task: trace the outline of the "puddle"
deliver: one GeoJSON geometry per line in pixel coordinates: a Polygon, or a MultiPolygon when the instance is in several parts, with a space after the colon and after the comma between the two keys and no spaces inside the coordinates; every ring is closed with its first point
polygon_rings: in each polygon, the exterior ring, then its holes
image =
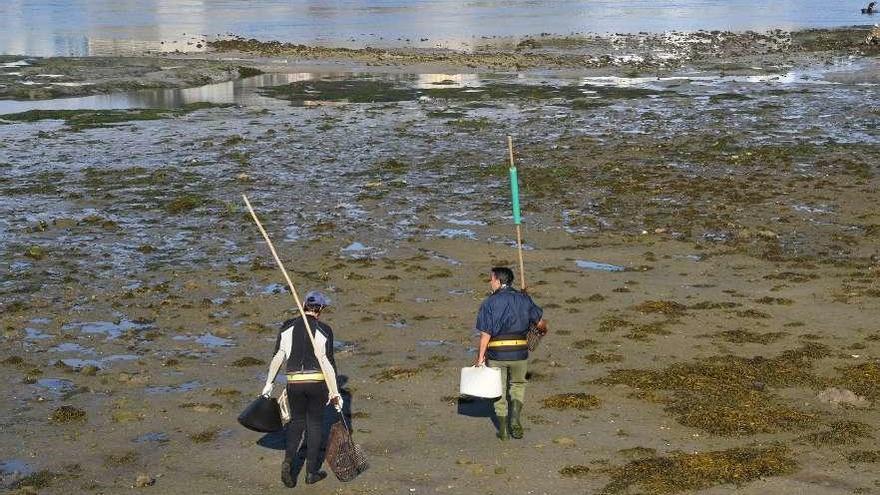
{"type": "Polygon", "coordinates": [[[32,328],[25,328],[25,340],[41,340],[51,338],[52,336],[48,334],[43,333],[39,330],[32,328]]]}
{"type": "Polygon", "coordinates": [[[193,341],[206,347],[211,348],[218,348],[231,347],[235,345],[233,339],[219,337],[209,333],[196,337],[189,335],[180,335],[172,337],[173,340],[178,341],[193,341]]]}
{"type": "Polygon", "coordinates": [[[405,320],[399,320],[388,324],[386,326],[394,328],[401,329],[408,327],[408,325],[405,320]]]}
{"type": "Polygon", "coordinates": [[[36,380],[35,385],[42,388],[59,395],[72,391],[75,387],[72,381],[64,379],[52,378],[44,378],[36,380]]]}
{"type": "Polygon", "coordinates": [[[145,388],[145,393],[152,395],[171,393],[177,393],[190,392],[198,389],[202,386],[199,381],[193,380],[195,381],[189,381],[176,386],[157,386],[145,388]]]}
{"type": "Polygon", "coordinates": [[[167,443],[169,441],[169,437],[167,433],[161,432],[149,432],[139,436],[132,441],[135,443],[146,443],[153,442],[161,444],[167,443]]]}
{"type": "Polygon", "coordinates": [[[207,347],[212,348],[229,347],[234,346],[234,342],[231,339],[219,337],[209,333],[207,333],[195,339],[195,342],[203,345],[207,347]]]}
{"type": "Polygon", "coordinates": [[[443,238],[456,239],[461,239],[476,240],[477,238],[476,234],[472,231],[468,229],[453,229],[443,229],[436,233],[436,236],[443,238]]]}
{"type": "Polygon", "coordinates": [[[79,344],[75,343],[62,343],[55,347],[49,349],[48,352],[78,353],[83,354],[92,355],[96,353],[93,349],[84,347],[79,344]]]}
{"type": "Polygon", "coordinates": [[[0,474],[5,475],[9,475],[16,474],[22,476],[27,476],[33,472],[33,468],[26,462],[18,459],[7,459],[3,460],[0,460],[0,474]]]}
{"type": "Polygon", "coordinates": [[[435,347],[448,346],[455,345],[450,342],[443,340],[420,340],[417,344],[424,347],[435,347]]]}
{"type": "Polygon", "coordinates": [[[31,323],[35,325],[45,325],[50,324],[52,320],[48,318],[35,318],[30,320],[30,324],[31,323]]]}
{"type": "Polygon", "coordinates": [[[355,241],[340,250],[343,256],[353,259],[362,259],[384,254],[384,251],[377,248],[368,246],[360,242],[355,241]]]}
{"type": "Polygon", "coordinates": [[[338,352],[345,351],[353,349],[357,346],[355,343],[347,341],[335,339],[333,344],[334,350],[338,352]]]}
{"type": "Polygon", "coordinates": [[[70,331],[78,328],[83,334],[102,334],[106,335],[108,340],[116,339],[124,333],[132,331],[140,331],[152,328],[152,325],[147,323],[136,323],[129,320],[122,320],[118,323],[100,321],[84,323],[70,323],[63,326],[61,330],[70,331]]]}
{"type": "MultiPolygon", "coordinates": [[[[111,363],[118,361],[131,361],[139,359],[139,356],[133,355],[113,355],[99,359],[66,358],[58,360],[63,364],[75,370],[79,370],[87,366],[93,366],[99,369],[105,369],[110,367],[111,363]]],[[[49,362],[49,364],[57,362],[54,360],[49,362]]]]}
{"type": "Polygon", "coordinates": [[[288,290],[286,285],[278,283],[271,283],[264,287],[261,292],[264,294],[279,294],[288,290]]]}
{"type": "Polygon", "coordinates": [[[461,296],[462,295],[472,294],[476,291],[473,289],[451,289],[447,292],[451,295],[461,296]]]}
{"type": "Polygon", "coordinates": [[[620,272],[625,271],[625,267],[611,264],[597,262],[584,260],[576,260],[576,264],[579,268],[593,270],[612,272],[620,272]]]}

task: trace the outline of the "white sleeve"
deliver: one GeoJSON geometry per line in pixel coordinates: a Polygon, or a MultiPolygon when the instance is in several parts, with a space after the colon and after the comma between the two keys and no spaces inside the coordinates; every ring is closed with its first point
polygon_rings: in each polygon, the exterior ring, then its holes
{"type": "Polygon", "coordinates": [[[281,338],[279,347],[279,351],[284,352],[284,358],[287,359],[289,358],[292,350],[292,328],[294,327],[290,327],[281,332],[281,338]]]}
{"type": "Polygon", "coordinates": [[[325,380],[328,386],[329,398],[331,399],[339,395],[336,377],[336,373],[329,359],[326,355],[326,351],[327,337],[319,330],[315,332],[314,348],[316,356],[325,375],[325,380]]]}
{"type": "Polygon", "coordinates": [[[265,385],[264,389],[268,389],[274,381],[277,374],[290,355],[292,342],[292,332],[290,328],[288,328],[281,333],[281,339],[278,351],[276,353],[270,363],[265,385]]]}

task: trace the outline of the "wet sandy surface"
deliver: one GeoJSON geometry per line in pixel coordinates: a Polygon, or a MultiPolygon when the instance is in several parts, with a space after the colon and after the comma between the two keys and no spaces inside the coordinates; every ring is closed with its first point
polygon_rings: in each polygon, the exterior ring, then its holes
{"type": "Polygon", "coordinates": [[[44,485],[43,492],[124,493],[145,473],[156,491],[280,492],[278,441],[241,429],[234,417],[259,390],[279,323],[291,316],[290,297],[238,198],[247,192],[302,289],[325,289],[337,305],[325,318],[334,327],[356,436],[370,454],[372,469],[348,486],[329,479],[311,490],[317,493],[594,493],[732,492],[757,493],[871,493],[877,490],[875,428],[880,392],[877,265],[877,168],[880,111],[873,82],[840,74],[870,74],[874,58],[848,59],[838,52],[831,73],[806,67],[754,68],[732,75],[694,68],[663,75],[557,71],[520,77],[503,70],[431,75],[320,73],[280,86],[259,89],[264,105],[197,108],[130,121],[131,115],[44,114],[69,120],[9,121],[0,127],[0,295],[4,346],[0,376],[8,385],[2,412],[0,475],[6,485],[44,485]],[[545,308],[552,332],[532,358],[524,440],[501,445],[482,404],[457,400],[458,369],[471,361],[473,316],[486,290],[486,269],[515,260],[506,181],[506,138],[515,136],[524,199],[527,277],[534,296],[545,308]]]}

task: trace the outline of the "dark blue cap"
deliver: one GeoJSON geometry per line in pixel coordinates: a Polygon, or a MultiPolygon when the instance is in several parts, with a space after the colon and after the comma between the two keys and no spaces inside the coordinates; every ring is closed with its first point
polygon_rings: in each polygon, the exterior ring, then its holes
{"type": "Polygon", "coordinates": [[[306,294],[304,306],[318,306],[322,307],[329,306],[331,301],[324,294],[319,291],[311,291],[306,294]]]}

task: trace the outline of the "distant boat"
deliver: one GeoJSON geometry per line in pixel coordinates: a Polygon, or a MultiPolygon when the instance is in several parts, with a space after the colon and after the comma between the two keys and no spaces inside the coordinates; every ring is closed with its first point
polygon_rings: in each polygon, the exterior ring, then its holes
{"type": "Polygon", "coordinates": [[[861,11],[862,14],[873,14],[877,12],[876,5],[877,2],[870,2],[867,6],[866,8],[862,8],[861,11]]]}

